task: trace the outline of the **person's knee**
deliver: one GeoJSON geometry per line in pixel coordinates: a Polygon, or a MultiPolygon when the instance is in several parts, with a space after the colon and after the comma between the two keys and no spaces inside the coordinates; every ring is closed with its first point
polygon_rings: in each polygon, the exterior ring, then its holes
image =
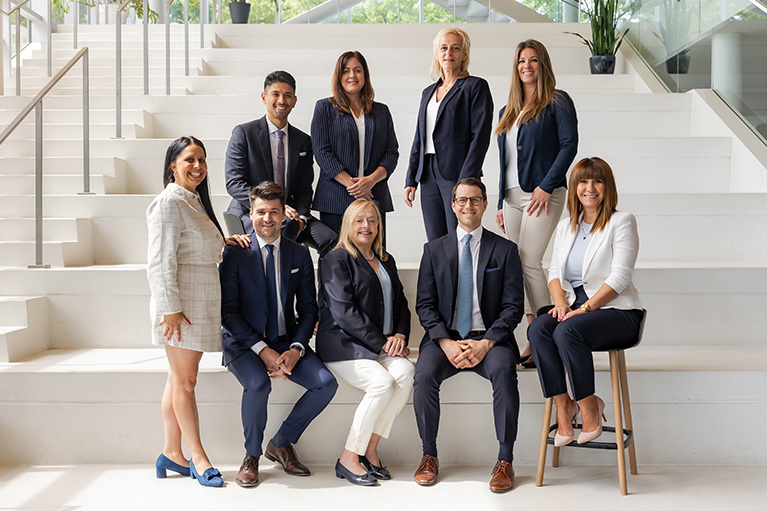
{"type": "Polygon", "coordinates": [[[320,371],[318,375],[318,384],[315,388],[316,391],[321,393],[328,394],[331,399],[334,396],[338,388],[338,383],[334,375],[329,371],[329,370],[325,369],[320,371]]]}
{"type": "Polygon", "coordinates": [[[410,363],[406,365],[403,364],[395,379],[398,386],[402,388],[408,386],[412,388],[415,374],[415,366],[410,363]]]}

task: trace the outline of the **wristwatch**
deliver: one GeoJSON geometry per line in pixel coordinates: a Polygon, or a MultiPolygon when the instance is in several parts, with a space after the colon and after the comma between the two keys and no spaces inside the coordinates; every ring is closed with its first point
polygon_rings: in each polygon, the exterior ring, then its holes
{"type": "Polygon", "coordinates": [[[305,353],[305,349],[302,345],[298,344],[294,344],[290,346],[290,348],[299,352],[299,358],[303,357],[305,353]]]}

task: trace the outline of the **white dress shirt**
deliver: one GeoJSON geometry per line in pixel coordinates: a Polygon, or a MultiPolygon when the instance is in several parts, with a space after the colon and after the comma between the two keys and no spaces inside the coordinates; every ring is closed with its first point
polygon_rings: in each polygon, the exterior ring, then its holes
{"type": "Polygon", "coordinates": [[[433,133],[435,126],[439,107],[439,103],[437,100],[437,94],[436,89],[434,94],[427,104],[425,119],[426,128],[424,154],[435,154],[436,151],[433,139],[433,133]]]}
{"type": "MultiPolygon", "coordinates": [[[[271,243],[274,246],[273,251],[275,270],[275,275],[277,299],[278,336],[282,336],[286,335],[285,320],[281,297],[280,249],[281,236],[271,243]]],[[[266,259],[268,252],[266,245],[269,244],[256,234],[254,234],[259,245],[261,253],[262,262],[264,269],[264,273],[266,276],[266,259]]],[[[267,346],[266,342],[260,341],[250,348],[258,355],[261,350],[267,346]]]]}
{"type": "MultiPolygon", "coordinates": [[[[477,276],[481,239],[484,227],[480,226],[469,234],[458,225],[456,232],[458,249],[458,266],[460,269],[462,257],[463,247],[465,243],[465,235],[470,234],[473,236],[469,243],[474,273],[472,296],[472,325],[471,330],[476,331],[486,331],[482,318],[479,302],[477,283],[477,276]]],[[[453,312],[452,329],[456,329],[457,306],[453,312]]]]}
{"type": "Polygon", "coordinates": [[[357,173],[357,177],[361,177],[365,175],[364,173],[365,141],[365,116],[361,111],[359,117],[356,116],[352,109],[351,114],[355,121],[358,131],[359,155],[359,167],[357,173]]]}

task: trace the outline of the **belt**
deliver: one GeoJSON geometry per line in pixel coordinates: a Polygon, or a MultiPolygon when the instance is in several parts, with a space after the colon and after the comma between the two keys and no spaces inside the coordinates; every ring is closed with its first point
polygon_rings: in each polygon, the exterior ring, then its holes
{"type": "Polygon", "coordinates": [[[458,339],[483,338],[486,333],[486,330],[474,330],[467,333],[466,336],[461,336],[461,334],[454,330],[451,330],[451,334],[453,338],[458,339]]]}

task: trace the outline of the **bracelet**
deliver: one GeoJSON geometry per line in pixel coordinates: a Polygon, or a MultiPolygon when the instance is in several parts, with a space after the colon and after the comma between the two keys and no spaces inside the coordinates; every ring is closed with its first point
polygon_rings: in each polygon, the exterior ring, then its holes
{"type": "Polygon", "coordinates": [[[583,303],[579,308],[579,310],[581,310],[585,312],[589,312],[592,310],[588,303],[583,303]]]}

